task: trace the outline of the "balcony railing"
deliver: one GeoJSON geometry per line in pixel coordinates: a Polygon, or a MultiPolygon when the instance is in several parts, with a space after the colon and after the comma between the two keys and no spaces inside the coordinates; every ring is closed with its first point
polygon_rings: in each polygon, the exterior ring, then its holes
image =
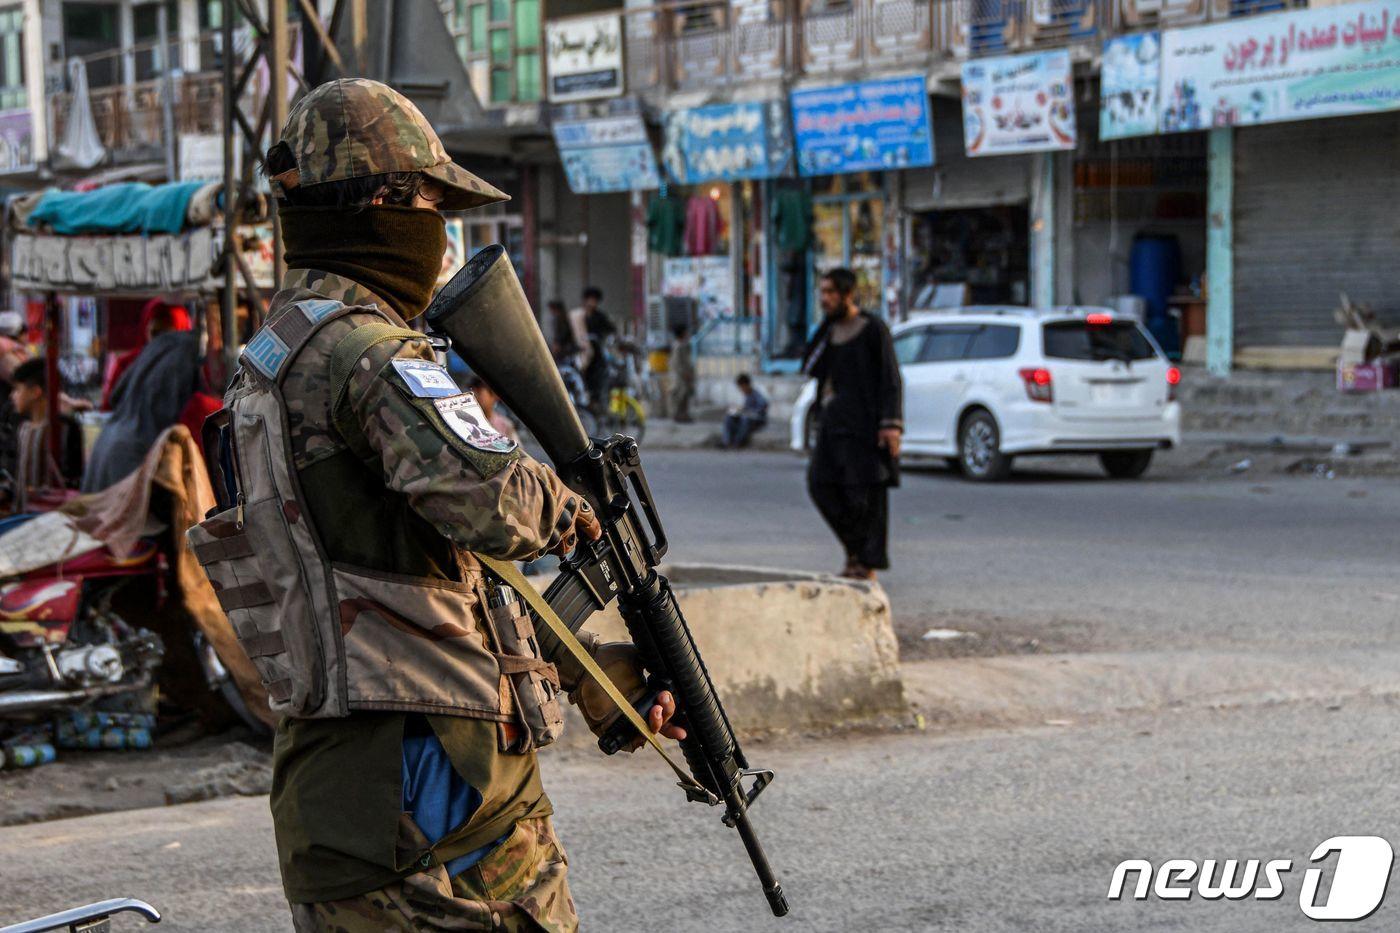
{"type": "MultiPolygon", "coordinates": [[[[89,92],[96,129],[103,145],[119,159],[134,158],[160,151],[164,144],[160,80],[153,80],[93,89],[89,92]]],[[[222,76],[217,71],[174,77],[174,126],[176,133],[218,134],[222,132],[222,76]]],[[[50,97],[50,123],[55,139],[61,139],[73,109],[73,97],[69,92],[50,97]]]]}
{"type": "Polygon", "coordinates": [[[920,71],[940,61],[1049,48],[1082,46],[1089,50],[1116,32],[1213,21],[1307,6],[1306,0],[731,0],[700,0],[624,10],[629,87],[645,91],[695,91],[782,78],[818,77],[906,68],[920,71]]]}

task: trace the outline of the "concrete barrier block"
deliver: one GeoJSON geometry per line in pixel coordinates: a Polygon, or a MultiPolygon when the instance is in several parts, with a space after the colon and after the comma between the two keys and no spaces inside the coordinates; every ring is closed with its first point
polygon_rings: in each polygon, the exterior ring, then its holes
{"type": "MultiPolygon", "coordinates": [[[[826,727],[905,713],[906,704],[888,598],[878,586],[796,571],[708,565],[677,564],[662,568],[672,584],[734,728],[743,733],[826,727]]],[[[613,608],[592,618],[585,626],[607,640],[627,640],[626,628],[613,608]]]]}

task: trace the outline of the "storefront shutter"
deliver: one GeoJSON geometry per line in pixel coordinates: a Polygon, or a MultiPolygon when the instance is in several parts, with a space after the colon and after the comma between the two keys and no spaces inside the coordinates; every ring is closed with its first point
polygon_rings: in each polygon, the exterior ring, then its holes
{"type": "Polygon", "coordinates": [[[1023,155],[1014,155],[968,158],[964,146],[961,101],[933,97],[934,154],[936,163],[932,168],[910,170],[905,173],[904,203],[907,210],[914,212],[944,209],[956,209],[1024,203],[1030,199],[1031,158],[1023,155]]]}
{"type": "Polygon", "coordinates": [[[1236,130],[1234,186],[1235,336],[1237,346],[1337,346],[1342,332],[1332,317],[1343,291],[1355,302],[1370,305],[1387,323],[1400,324],[1400,147],[1400,114],[1391,113],[1247,127],[1236,130]]]}

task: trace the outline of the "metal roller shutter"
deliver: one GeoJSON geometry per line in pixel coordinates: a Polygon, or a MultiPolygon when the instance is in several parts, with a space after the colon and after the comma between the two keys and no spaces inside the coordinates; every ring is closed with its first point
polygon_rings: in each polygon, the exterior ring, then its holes
{"type": "Polygon", "coordinates": [[[1237,346],[1337,346],[1342,332],[1331,316],[1343,291],[1354,301],[1370,305],[1385,321],[1400,323],[1400,114],[1391,113],[1240,128],[1236,131],[1234,189],[1235,337],[1237,346]]]}
{"type": "Polygon", "coordinates": [[[911,212],[968,208],[1007,204],[1026,203],[1030,196],[1031,162],[1027,155],[1011,155],[970,158],[965,155],[961,100],[935,97],[932,101],[935,165],[930,168],[905,171],[904,207],[911,212]]]}

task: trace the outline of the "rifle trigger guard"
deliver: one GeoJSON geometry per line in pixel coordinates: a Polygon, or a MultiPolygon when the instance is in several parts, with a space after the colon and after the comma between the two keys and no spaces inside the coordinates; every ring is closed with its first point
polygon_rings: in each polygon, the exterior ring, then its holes
{"type": "MultiPolygon", "coordinates": [[[[754,784],[745,795],[745,811],[752,805],[766,787],[773,781],[775,774],[771,769],[751,769],[740,772],[739,778],[741,786],[744,777],[754,777],[754,784]]],[[[732,811],[726,813],[722,820],[727,827],[734,828],[736,815],[732,811]]]]}

